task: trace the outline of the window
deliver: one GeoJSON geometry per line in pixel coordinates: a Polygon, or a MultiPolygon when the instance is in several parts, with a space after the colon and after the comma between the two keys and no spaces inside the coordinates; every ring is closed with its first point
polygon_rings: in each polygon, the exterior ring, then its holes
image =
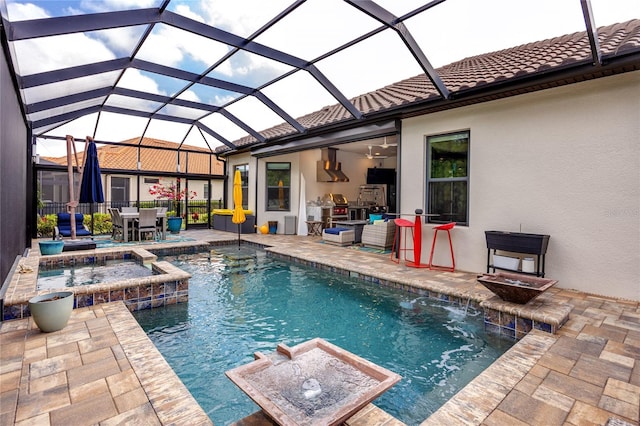
{"type": "Polygon", "coordinates": [[[290,211],[290,199],[291,165],[290,163],[267,163],[266,171],[267,193],[267,202],[266,211],[290,211]]]}
{"type": "Polygon", "coordinates": [[[239,165],[235,166],[234,173],[235,176],[235,170],[239,170],[241,175],[242,181],[242,194],[243,206],[242,204],[243,209],[248,209],[248,191],[249,179],[248,175],[249,171],[249,164],[239,165]]]}
{"type": "Polygon", "coordinates": [[[146,184],[158,184],[160,183],[160,179],[158,178],[149,178],[145,177],[143,181],[146,184]]]}
{"type": "Polygon", "coordinates": [[[119,177],[111,177],[111,207],[117,208],[123,206],[128,206],[129,200],[129,178],[119,177]]]}
{"type": "Polygon", "coordinates": [[[460,225],[468,225],[468,199],[469,177],[468,169],[469,159],[469,144],[470,134],[468,130],[454,133],[427,137],[427,162],[428,166],[427,177],[427,197],[428,203],[427,212],[438,216],[430,218],[430,222],[438,223],[455,222],[460,225]]]}

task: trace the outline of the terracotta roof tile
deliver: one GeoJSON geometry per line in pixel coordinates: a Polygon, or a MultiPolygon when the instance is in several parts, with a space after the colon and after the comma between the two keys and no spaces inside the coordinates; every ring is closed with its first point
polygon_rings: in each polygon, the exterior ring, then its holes
{"type": "MultiPolygon", "coordinates": [[[[176,151],[179,145],[178,143],[149,138],[143,138],[141,145],[141,165],[143,170],[172,173],[176,171],[176,151]],[[147,149],[143,147],[158,147],[167,149],[147,149]]],[[[138,137],[121,142],[129,145],[106,145],[98,146],[98,159],[102,169],[137,170],[137,147],[132,145],[137,145],[139,141],[138,137]]],[[[189,153],[188,164],[190,173],[199,174],[209,174],[210,151],[204,148],[188,146],[184,148],[194,151],[200,151],[204,154],[189,153]]],[[[212,174],[217,175],[223,175],[223,163],[213,158],[212,174]]],[[[66,155],[61,157],[43,157],[43,160],[66,166],[67,160],[66,155]]],[[[187,164],[187,153],[181,151],[180,156],[181,165],[187,164]]],[[[78,153],[78,161],[82,161],[82,153],[78,153]]],[[[75,157],[71,163],[76,166],[75,157]]]]}
{"type": "MultiPolygon", "coordinates": [[[[436,70],[447,88],[453,94],[497,83],[529,76],[561,68],[591,59],[590,45],[586,32],[579,32],[541,41],[534,42],[511,48],[466,58],[440,68],[436,70]]],[[[421,74],[356,97],[350,100],[356,108],[364,114],[368,114],[409,105],[421,101],[442,99],[426,75],[421,74]]],[[[602,56],[619,55],[629,52],[636,53],[640,51],[640,19],[636,19],[600,28],[598,34],[602,56]]],[[[353,118],[341,105],[335,104],[297,119],[306,128],[314,128],[353,118]]],[[[267,139],[296,134],[295,129],[286,123],[259,132],[267,139]]],[[[246,136],[234,142],[239,147],[250,145],[256,142],[255,138],[246,136]]],[[[226,146],[217,148],[218,153],[229,150],[226,146]]]]}

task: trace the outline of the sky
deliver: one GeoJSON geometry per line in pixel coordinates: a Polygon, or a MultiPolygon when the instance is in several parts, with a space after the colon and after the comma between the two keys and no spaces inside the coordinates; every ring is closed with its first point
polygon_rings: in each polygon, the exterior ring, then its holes
{"type": "MultiPolygon", "coordinates": [[[[584,30],[585,25],[579,0],[447,0],[404,22],[434,68],[471,56],[584,30]]],[[[341,0],[308,0],[284,20],[257,37],[255,41],[305,60],[311,60],[381,25],[341,0]]],[[[317,68],[349,99],[423,72],[395,32],[387,30],[368,40],[316,63],[317,68]]],[[[129,56],[143,32],[144,27],[133,27],[14,42],[19,74],[23,75],[129,56]]],[[[292,0],[171,0],[168,10],[244,37],[251,35],[290,4],[292,0]]],[[[226,45],[161,24],[157,26],[135,57],[200,74],[230,51],[226,45]]],[[[68,133],[80,138],[94,133],[97,140],[119,141],[140,136],[144,132],[149,136],[181,143],[189,126],[154,120],[147,126],[147,120],[103,112],[96,128],[96,113],[49,132],[60,137],[68,133]]],[[[160,0],[127,0],[25,1],[7,0],[4,12],[11,21],[159,6],[160,0]]],[[[306,72],[297,73],[265,88],[262,92],[295,118],[338,102],[306,72]]],[[[291,70],[290,66],[242,51],[219,65],[209,76],[252,87],[259,87],[268,81],[291,70]]],[[[170,96],[183,89],[185,82],[129,68],[117,84],[122,87],[170,96]]],[[[597,27],[640,17],[640,0],[591,0],[597,27]]],[[[228,110],[258,131],[280,124],[284,120],[251,96],[229,106],[228,110]]],[[[237,93],[196,85],[180,94],[178,98],[217,105],[223,105],[237,98],[237,93]]],[[[247,133],[218,113],[202,121],[231,142],[247,133]]],[[[25,90],[23,94],[29,104],[65,94],[65,88],[57,84],[25,90]]],[[[378,4],[398,17],[427,2],[412,0],[377,0],[378,4]]],[[[193,130],[187,135],[185,143],[200,146],[221,144],[210,136],[193,130]]],[[[89,78],[81,82],[86,90],[101,86],[115,78],[115,74],[89,78]]],[[[38,153],[43,157],[60,151],[57,142],[38,143],[38,153]]],[[[131,98],[111,96],[106,104],[125,107],[133,106],[131,98]]],[[[149,112],[160,106],[148,101],[135,101],[135,107],[149,112]]],[[[183,108],[178,112],[186,118],[196,118],[200,112],[183,108]]],[[[44,118],[35,114],[32,119],[44,118]]]]}

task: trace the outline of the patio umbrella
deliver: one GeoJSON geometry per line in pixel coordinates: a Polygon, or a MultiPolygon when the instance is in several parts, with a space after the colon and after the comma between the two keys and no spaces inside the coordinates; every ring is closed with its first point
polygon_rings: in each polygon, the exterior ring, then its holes
{"type": "Polygon", "coordinates": [[[90,203],[91,223],[91,229],[93,234],[94,225],[93,208],[95,203],[104,203],[104,198],[101,178],[101,174],[96,145],[92,138],[87,137],[88,144],[85,151],[85,162],[82,171],[82,177],[80,191],[79,202],[84,203],[90,203]]]}
{"type": "Polygon", "coordinates": [[[279,180],[278,185],[278,189],[279,207],[282,211],[283,210],[285,209],[284,198],[284,194],[283,181],[281,180],[279,180]]]}
{"type": "Polygon", "coordinates": [[[234,207],[232,219],[232,222],[238,225],[238,247],[240,250],[240,244],[241,224],[245,222],[246,219],[242,205],[242,180],[240,170],[236,170],[234,178],[233,189],[233,195],[234,207]]]}

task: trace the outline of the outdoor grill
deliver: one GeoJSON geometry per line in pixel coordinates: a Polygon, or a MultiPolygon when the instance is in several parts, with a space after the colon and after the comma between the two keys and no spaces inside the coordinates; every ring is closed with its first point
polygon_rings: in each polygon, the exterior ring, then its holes
{"type": "Polygon", "coordinates": [[[333,223],[336,221],[341,221],[348,220],[348,202],[346,198],[341,194],[335,194],[331,193],[327,195],[332,204],[331,208],[329,210],[329,226],[333,227],[333,223]]]}

